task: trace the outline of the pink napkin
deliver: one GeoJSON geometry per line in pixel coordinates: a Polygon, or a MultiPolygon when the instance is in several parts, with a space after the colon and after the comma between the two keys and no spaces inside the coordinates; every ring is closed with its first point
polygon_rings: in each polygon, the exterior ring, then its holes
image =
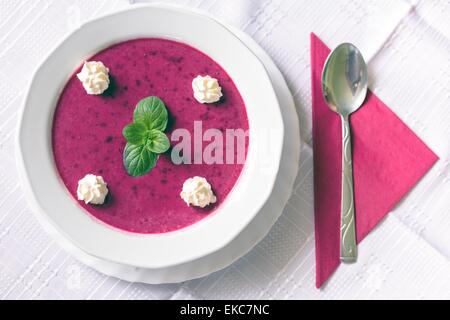
{"type": "MultiPolygon", "coordinates": [[[[366,101],[362,107],[350,117],[352,130],[356,223],[357,239],[359,243],[375,226],[401,199],[435,163],[438,158],[376,95],[369,91],[366,101]]],[[[328,108],[322,96],[321,83],[321,75],[324,63],[330,51],[326,46],[315,34],[311,34],[311,54],[314,164],[314,191],[316,263],[316,285],[318,289],[340,265],[339,252],[341,184],[341,127],[340,118],[328,108]]]]}

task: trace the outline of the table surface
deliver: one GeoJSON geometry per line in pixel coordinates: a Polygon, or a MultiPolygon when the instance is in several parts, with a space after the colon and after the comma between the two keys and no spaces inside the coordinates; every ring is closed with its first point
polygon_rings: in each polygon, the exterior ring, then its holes
{"type": "Polygon", "coordinates": [[[33,70],[52,48],[71,31],[85,21],[99,15],[132,5],[127,0],[43,0],[0,0],[0,299],[247,299],[343,299],[450,298],[450,50],[450,2],[446,0],[342,0],[338,1],[260,0],[178,0],[165,2],[190,6],[210,13],[246,32],[266,50],[282,71],[294,96],[301,127],[302,138],[305,142],[294,191],[283,214],[267,236],[249,253],[227,268],[203,278],[178,284],[160,285],[133,284],[104,275],[80,263],[65,252],[43,231],[26,203],[15,167],[15,137],[18,111],[33,70]],[[353,42],[360,48],[369,64],[370,88],[438,154],[440,160],[420,182],[374,231],[361,243],[358,264],[341,266],[321,290],[315,290],[311,129],[311,106],[309,34],[313,30],[331,47],[345,41],[353,42]]]}

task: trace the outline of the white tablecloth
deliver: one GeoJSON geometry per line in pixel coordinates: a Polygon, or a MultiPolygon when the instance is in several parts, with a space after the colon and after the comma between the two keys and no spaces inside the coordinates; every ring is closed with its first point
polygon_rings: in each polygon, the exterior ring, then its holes
{"type": "Polygon", "coordinates": [[[167,1],[204,10],[236,26],[253,37],[272,57],[284,74],[293,93],[299,114],[302,136],[305,142],[296,187],[284,213],[266,238],[249,253],[231,266],[207,277],[179,284],[163,285],[132,284],[99,273],[81,264],[62,250],[43,232],[26,203],[15,169],[15,134],[18,112],[27,82],[38,63],[63,37],[85,20],[130,5],[127,0],[44,0],[0,0],[0,299],[35,298],[75,299],[80,298],[141,299],[288,298],[303,299],[326,298],[450,298],[450,2],[446,0],[318,0],[314,1],[284,0],[189,0],[167,1]],[[358,263],[341,266],[322,290],[314,288],[314,255],[311,129],[311,107],[309,34],[313,30],[331,47],[345,41],[353,42],[361,49],[369,63],[371,87],[440,157],[439,161],[423,179],[361,245],[358,263]]]}

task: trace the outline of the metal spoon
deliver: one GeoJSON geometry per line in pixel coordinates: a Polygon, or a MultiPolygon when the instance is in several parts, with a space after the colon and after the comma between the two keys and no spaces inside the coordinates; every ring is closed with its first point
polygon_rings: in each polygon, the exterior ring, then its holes
{"type": "Polygon", "coordinates": [[[339,114],[342,121],[342,181],[341,214],[340,253],[340,259],[344,262],[355,262],[357,257],[355,226],[354,200],[353,183],[352,154],[349,115],[358,109],[364,101],[367,93],[368,81],[367,67],[363,58],[359,50],[353,45],[349,43],[342,43],[332,51],[326,60],[322,75],[322,90],[324,98],[330,109],[339,114]]]}

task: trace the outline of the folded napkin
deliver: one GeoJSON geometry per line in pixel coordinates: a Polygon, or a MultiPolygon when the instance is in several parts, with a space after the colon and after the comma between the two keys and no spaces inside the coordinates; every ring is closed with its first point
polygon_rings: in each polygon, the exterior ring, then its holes
{"type": "MultiPolygon", "coordinates": [[[[350,117],[353,143],[353,167],[357,241],[360,242],[374,227],[401,199],[435,163],[438,158],[376,95],[369,91],[364,105],[350,117]]],[[[315,34],[311,34],[311,67],[313,126],[315,237],[316,253],[316,286],[319,288],[337,268],[340,263],[340,213],[341,191],[341,124],[339,116],[330,110],[323,99],[321,87],[321,76],[324,63],[330,51],[326,46],[315,34]]]]}

